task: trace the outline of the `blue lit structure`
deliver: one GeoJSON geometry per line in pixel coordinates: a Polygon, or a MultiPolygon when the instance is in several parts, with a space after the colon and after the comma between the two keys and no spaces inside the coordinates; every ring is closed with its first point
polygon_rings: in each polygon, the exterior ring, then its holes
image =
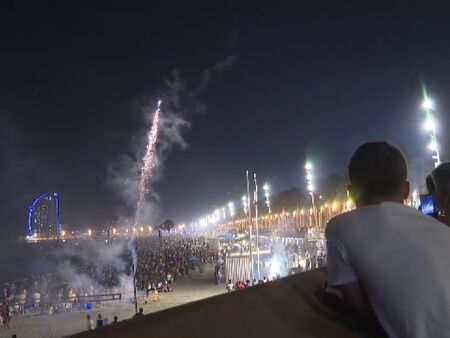
{"type": "Polygon", "coordinates": [[[47,237],[60,237],[61,233],[61,226],[59,218],[59,197],[57,193],[43,193],[34,200],[32,204],[28,206],[28,236],[33,237],[31,236],[39,235],[47,237]]]}

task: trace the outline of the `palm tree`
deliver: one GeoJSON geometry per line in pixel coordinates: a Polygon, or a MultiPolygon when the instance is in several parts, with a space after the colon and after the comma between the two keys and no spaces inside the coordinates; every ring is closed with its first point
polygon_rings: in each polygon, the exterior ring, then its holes
{"type": "Polygon", "coordinates": [[[169,219],[167,220],[162,223],[162,227],[161,227],[162,229],[167,231],[169,234],[171,230],[175,227],[175,223],[171,220],[169,219]]]}

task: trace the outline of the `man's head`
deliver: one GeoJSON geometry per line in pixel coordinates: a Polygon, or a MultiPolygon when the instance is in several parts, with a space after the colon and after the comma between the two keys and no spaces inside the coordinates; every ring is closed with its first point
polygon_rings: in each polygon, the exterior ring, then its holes
{"type": "Polygon", "coordinates": [[[427,177],[426,182],[428,192],[433,195],[437,208],[439,212],[439,217],[442,221],[448,225],[450,225],[450,162],[445,162],[441,164],[427,177]]]}
{"type": "Polygon", "coordinates": [[[350,161],[348,169],[350,181],[349,190],[351,198],[354,200],[357,207],[372,204],[378,204],[385,201],[390,201],[401,202],[409,196],[409,182],[407,182],[407,165],[405,157],[399,149],[386,142],[370,142],[360,146],[353,155],[350,161]]]}

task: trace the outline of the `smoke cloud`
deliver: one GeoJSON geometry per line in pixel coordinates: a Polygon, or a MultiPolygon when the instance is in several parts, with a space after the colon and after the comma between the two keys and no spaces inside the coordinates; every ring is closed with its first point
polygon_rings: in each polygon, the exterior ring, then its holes
{"type": "Polygon", "coordinates": [[[127,262],[127,252],[129,252],[126,241],[114,241],[109,244],[103,243],[96,241],[82,241],[76,244],[70,243],[59,248],[55,249],[53,253],[58,263],[57,271],[59,276],[70,284],[76,290],[80,291],[84,294],[100,294],[106,292],[120,292],[126,297],[131,297],[131,293],[133,289],[133,282],[132,277],[129,273],[129,262],[127,262]],[[118,282],[116,286],[102,284],[102,280],[104,281],[111,280],[111,276],[118,282]],[[109,275],[110,271],[112,275],[109,275]]]}
{"type": "MultiPolygon", "coordinates": [[[[144,117],[146,127],[150,126],[157,104],[157,100],[162,100],[161,109],[158,141],[155,159],[155,164],[151,184],[160,179],[162,175],[165,162],[174,146],[179,146],[182,150],[188,146],[183,134],[191,127],[190,119],[192,115],[206,112],[206,105],[200,101],[199,96],[205,89],[215,74],[231,67],[237,60],[237,55],[231,55],[216,63],[212,67],[205,69],[198,85],[191,91],[177,69],[173,70],[170,75],[164,82],[165,88],[159,96],[144,100],[146,102],[141,107],[144,117]]],[[[142,165],[142,158],[145,148],[145,137],[139,143],[133,156],[124,155],[108,167],[108,173],[107,184],[117,191],[127,208],[136,208],[138,196],[138,188],[139,176],[142,165]]],[[[138,211],[135,215],[135,221],[141,224],[151,224],[157,222],[159,215],[158,203],[159,197],[156,191],[151,188],[145,202],[140,204],[138,211]]]]}

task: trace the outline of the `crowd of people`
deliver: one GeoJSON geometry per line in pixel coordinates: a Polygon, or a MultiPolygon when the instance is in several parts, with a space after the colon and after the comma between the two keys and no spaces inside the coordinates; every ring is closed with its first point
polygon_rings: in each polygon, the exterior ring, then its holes
{"type": "Polygon", "coordinates": [[[142,290],[155,287],[160,289],[178,279],[188,275],[193,271],[197,269],[201,272],[203,272],[205,264],[214,262],[214,254],[209,253],[207,244],[203,241],[196,239],[188,238],[177,240],[166,240],[160,246],[155,244],[155,242],[144,238],[135,240],[137,257],[137,263],[136,278],[137,286],[142,290]]]}
{"type": "Polygon", "coordinates": [[[113,259],[126,263],[116,265],[114,261],[109,264],[99,264],[94,257],[91,262],[82,261],[77,264],[70,263],[71,269],[64,268],[55,272],[6,283],[2,287],[2,297],[0,307],[0,318],[5,327],[9,327],[9,319],[11,315],[20,314],[54,314],[70,311],[75,309],[92,308],[100,305],[101,299],[96,300],[96,295],[115,294],[121,294],[122,300],[125,292],[132,295],[133,267],[134,269],[133,255],[136,261],[135,279],[137,289],[146,291],[147,295],[151,292],[168,292],[173,291],[172,282],[189,274],[196,269],[202,272],[206,263],[214,261],[214,256],[209,254],[207,245],[204,241],[188,238],[179,239],[175,238],[162,240],[154,238],[139,238],[130,243],[124,243],[122,252],[113,259]],[[126,288],[127,281],[132,284],[126,288]]]}
{"type": "MultiPolygon", "coordinates": [[[[401,151],[384,141],[362,145],[353,156],[349,166],[350,187],[349,192],[356,205],[355,210],[334,217],[326,227],[326,250],[321,242],[301,239],[279,242],[269,238],[260,240],[260,248],[269,252],[258,261],[264,277],[260,280],[228,280],[225,287],[228,292],[239,290],[280,278],[280,266],[285,271],[284,275],[327,266],[329,278],[327,289],[354,308],[368,323],[372,323],[390,336],[433,337],[446,337],[450,329],[450,288],[445,277],[450,273],[450,263],[435,257],[445,257],[449,255],[450,232],[444,224],[450,225],[450,163],[441,164],[427,179],[427,187],[434,203],[432,213],[426,215],[403,204],[409,193],[406,161],[401,151]]],[[[75,307],[76,300],[80,295],[113,290],[125,282],[121,279],[134,274],[135,286],[141,290],[155,293],[173,291],[172,282],[197,270],[202,272],[206,264],[215,264],[215,283],[220,284],[225,271],[224,262],[230,254],[248,251],[248,241],[226,243],[223,254],[211,253],[205,241],[189,238],[165,240],[138,238],[132,244],[132,249],[123,251],[126,264],[126,274],[116,269],[100,269],[96,266],[82,265],[77,275],[87,274],[96,281],[96,285],[87,290],[77,278],[70,281],[57,272],[6,284],[3,289],[0,316],[5,327],[10,327],[10,313],[43,312],[54,313],[75,307]]],[[[93,327],[90,316],[87,325],[93,327]]]]}

